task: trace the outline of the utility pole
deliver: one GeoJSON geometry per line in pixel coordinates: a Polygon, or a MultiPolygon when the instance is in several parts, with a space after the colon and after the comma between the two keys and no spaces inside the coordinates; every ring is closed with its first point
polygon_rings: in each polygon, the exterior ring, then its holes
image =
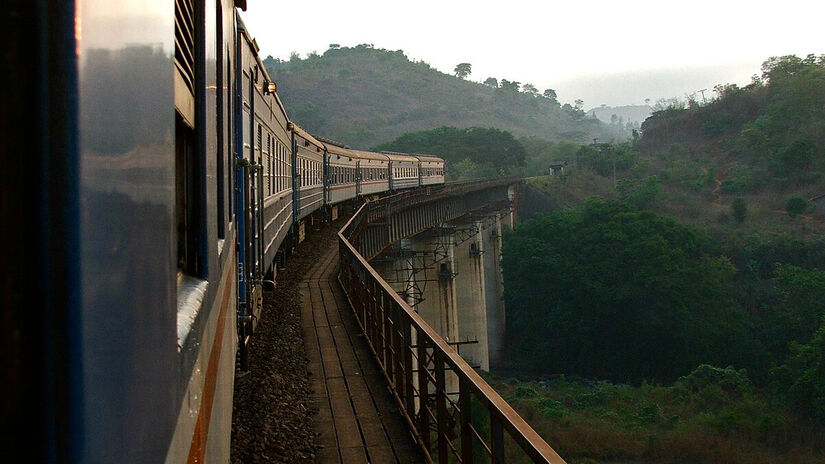
{"type": "Polygon", "coordinates": [[[706,103],[705,94],[704,92],[708,89],[702,89],[698,91],[702,94],[703,100],[703,104],[705,104],[706,103]]]}

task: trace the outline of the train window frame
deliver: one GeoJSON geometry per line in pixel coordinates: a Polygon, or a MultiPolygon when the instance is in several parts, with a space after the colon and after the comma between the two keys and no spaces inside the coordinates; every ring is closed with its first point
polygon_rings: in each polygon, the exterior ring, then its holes
{"type": "Polygon", "coordinates": [[[178,352],[182,353],[190,339],[190,334],[203,306],[203,298],[208,290],[209,263],[208,244],[210,226],[216,218],[210,217],[207,201],[207,177],[208,153],[206,91],[207,64],[205,59],[206,49],[206,2],[193,2],[189,0],[175,0],[176,18],[175,30],[176,38],[190,33],[192,40],[192,64],[194,85],[190,94],[186,88],[175,85],[175,118],[174,149],[175,202],[174,207],[176,275],[176,307],[178,352]],[[192,99],[192,120],[187,119],[186,109],[181,112],[179,94],[188,94],[192,99]],[[192,9],[184,10],[187,5],[192,9]]]}
{"type": "Polygon", "coordinates": [[[225,68],[223,50],[223,14],[221,0],[215,0],[215,15],[216,67],[215,73],[216,77],[216,139],[216,162],[216,202],[217,224],[217,240],[223,240],[226,236],[226,215],[225,178],[226,164],[225,156],[228,150],[226,150],[223,130],[224,123],[224,96],[223,91],[225,78],[224,73],[225,68]]]}

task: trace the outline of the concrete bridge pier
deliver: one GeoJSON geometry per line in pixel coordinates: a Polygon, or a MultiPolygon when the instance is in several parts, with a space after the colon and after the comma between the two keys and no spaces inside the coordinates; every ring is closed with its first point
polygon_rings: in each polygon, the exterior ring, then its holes
{"type": "Polygon", "coordinates": [[[503,344],[505,321],[505,308],[503,302],[503,283],[500,264],[502,230],[512,226],[512,212],[508,209],[460,218],[428,230],[411,238],[402,240],[380,258],[373,262],[373,266],[402,297],[447,341],[458,351],[470,365],[485,371],[500,360],[503,344]]]}

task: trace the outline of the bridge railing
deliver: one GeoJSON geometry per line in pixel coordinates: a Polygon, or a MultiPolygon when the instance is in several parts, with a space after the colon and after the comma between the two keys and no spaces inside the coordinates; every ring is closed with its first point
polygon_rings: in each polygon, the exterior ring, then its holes
{"type": "Polygon", "coordinates": [[[521,455],[519,461],[560,464],[565,462],[471,366],[431,327],[416,313],[358,252],[357,243],[368,223],[380,219],[381,212],[393,207],[404,207],[424,199],[425,193],[415,191],[389,197],[363,205],[339,233],[340,272],[339,279],[355,312],[358,322],[413,433],[424,451],[429,462],[466,464],[476,462],[502,463],[512,455],[521,455]],[[505,455],[505,441],[514,442],[516,446],[508,445],[505,455]]]}

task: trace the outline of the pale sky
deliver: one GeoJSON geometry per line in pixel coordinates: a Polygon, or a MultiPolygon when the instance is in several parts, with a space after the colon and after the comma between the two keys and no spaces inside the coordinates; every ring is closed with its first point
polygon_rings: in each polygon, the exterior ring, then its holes
{"type": "Polygon", "coordinates": [[[656,99],[680,96],[722,83],[748,84],[751,75],[760,72],[760,64],[770,56],[793,54],[825,53],[825,2],[818,0],[733,1],[715,0],[668,1],[663,0],[536,2],[516,0],[419,0],[411,3],[386,0],[304,0],[298,1],[248,0],[248,10],[241,15],[261,49],[259,53],[285,59],[294,51],[304,57],[311,51],[323,53],[331,42],[351,47],[363,43],[392,50],[402,49],[410,59],[425,61],[442,72],[450,73],[458,62],[472,63],[471,81],[483,81],[487,76],[534,84],[538,89],[555,88],[562,102],[584,99],[586,108],[600,105],[644,104],[644,98],[656,99]]]}

